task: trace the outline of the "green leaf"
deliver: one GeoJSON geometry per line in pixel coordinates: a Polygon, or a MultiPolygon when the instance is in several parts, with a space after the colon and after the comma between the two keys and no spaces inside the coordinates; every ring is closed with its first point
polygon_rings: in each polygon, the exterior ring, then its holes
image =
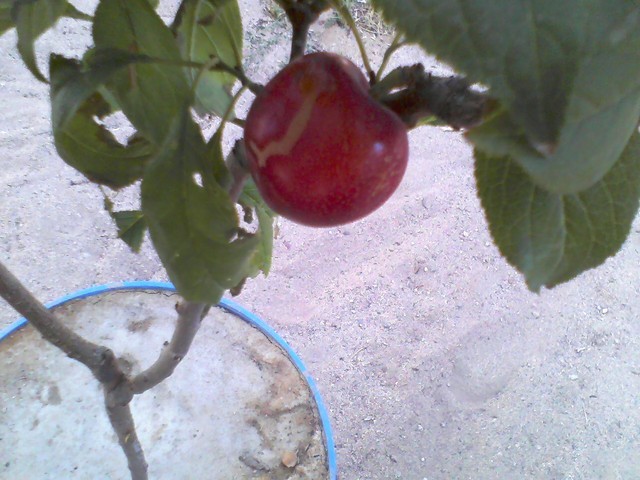
{"type": "Polygon", "coordinates": [[[109,212],[111,216],[114,220],[118,229],[118,237],[122,239],[134,252],[138,253],[142,244],[147,227],[143,212],[138,210],[128,210],[126,211],[109,212]]]}
{"type": "MultiPolygon", "coordinates": [[[[237,0],[184,0],[179,9],[173,29],[176,35],[183,59],[205,63],[215,57],[231,67],[242,66],[242,23],[237,0]]],[[[220,116],[225,114],[232,102],[230,90],[236,80],[232,75],[222,72],[210,71],[202,74],[196,90],[196,109],[199,114],[214,113],[220,116]]],[[[198,77],[199,69],[188,69],[187,74],[192,84],[198,77]]]]}
{"type": "Polygon", "coordinates": [[[78,62],[52,53],[50,60],[50,66],[52,81],[52,119],[54,130],[63,128],[79,107],[90,96],[95,92],[118,71],[133,63],[150,61],[148,57],[129,53],[125,51],[112,49],[90,51],[83,65],[78,62]]]}
{"type": "Polygon", "coordinates": [[[67,7],[63,16],[79,20],[89,21],[93,21],[93,17],[79,10],[71,4],[67,4],[67,7]]]}
{"type": "Polygon", "coordinates": [[[14,23],[11,16],[11,11],[13,6],[14,0],[0,0],[0,36],[6,31],[14,27],[14,23]]]}
{"type": "Polygon", "coordinates": [[[146,140],[138,137],[132,137],[126,145],[120,144],[111,133],[103,126],[97,123],[94,119],[110,113],[107,102],[99,95],[95,94],[86,101],[64,128],[56,130],[54,134],[54,141],[58,153],[65,162],[78,170],[93,182],[117,189],[131,184],[142,177],[146,165],[157,149],[146,140]]]}
{"type": "Polygon", "coordinates": [[[135,253],[139,253],[140,248],[144,239],[147,227],[143,212],[139,210],[135,210],[113,211],[114,203],[103,191],[104,199],[104,208],[115,222],[118,229],[118,237],[124,241],[135,253]]]}
{"type": "Polygon", "coordinates": [[[211,162],[211,151],[204,142],[199,130],[191,118],[187,110],[173,125],[159,154],[147,168],[142,185],[142,205],[153,243],[171,279],[181,294],[188,300],[212,303],[218,302],[225,290],[237,286],[252,272],[252,262],[259,240],[258,236],[246,234],[239,229],[235,206],[227,193],[215,180],[211,168],[202,168],[211,162]]]}
{"type": "MultiPolygon", "coordinates": [[[[0,0],[0,35],[11,28],[15,27],[14,19],[12,16],[12,11],[14,4],[23,3],[20,7],[16,6],[16,14],[25,15],[33,15],[33,11],[26,11],[18,12],[17,9],[24,9],[26,4],[34,0],[0,0]]],[[[40,14],[45,16],[45,23],[50,22],[50,24],[45,26],[43,32],[55,23],[59,16],[63,16],[81,20],[92,21],[92,17],[78,10],[72,4],[66,3],[66,7],[63,14],[51,19],[46,19],[50,14],[47,12],[40,14]]],[[[33,47],[26,45],[25,48],[32,51],[33,47]]],[[[31,33],[25,32],[25,40],[31,33]]],[[[58,13],[57,8],[54,8],[54,16],[58,13]]],[[[33,42],[39,34],[33,37],[32,42],[33,42]]]]}
{"type": "Polygon", "coordinates": [[[18,42],[17,47],[26,65],[34,76],[43,82],[47,81],[38,68],[35,56],[34,47],[34,43],[39,36],[54,25],[61,16],[67,11],[68,3],[64,0],[21,0],[14,2],[11,11],[11,17],[16,27],[18,36],[18,42]]]}
{"type": "Polygon", "coordinates": [[[465,133],[465,136],[480,150],[494,156],[511,156],[514,158],[522,158],[527,156],[534,157],[540,154],[530,145],[522,128],[518,127],[513,121],[504,109],[500,109],[487,119],[479,126],[465,133]]]}
{"type": "Polygon", "coordinates": [[[221,125],[212,136],[207,145],[208,153],[205,158],[206,162],[201,165],[202,169],[207,174],[210,181],[215,181],[223,188],[228,191],[231,186],[233,179],[225,163],[222,147],[223,127],[225,125],[221,125]]]}
{"type": "Polygon", "coordinates": [[[83,73],[79,62],[52,54],[50,62],[52,121],[55,146],[62,159],[68,164],[78,170],[94,182],[114,188],[121,188],[134,182],[142,177],[145,166],[155,150],[149,142],[141,138],[132,138],[126,146],[119,143],[111,133],[95,119],[112,113],[109,104],[98,94],[94,92],[101,80],[119,68],[115,62],[111,69],[106,63],[99,68],[83,73]]]}
{"type": "Polygon", "coordinates": [[[252,180],[248,180],[240,197],[239,202],[244,208],[251,208],[256,212],[258,220],[258,225],[260,242],[256,254],[253,259],[253,265],[255,269],[255,273],[249,276],[255,276],[258,272],[262,271],[265,276],[270,272],[272,256],[273,251],[274,219],[277,215],[264,202],[255,184],[252,180]]]}
{"type": "Polygon", "coordinates": [[[494,155],[508,155],[517,160],[536,184],[549,191],[560,193],[576,193],[594,185],[611,167],[619,157],[631,133],[637,125],[640,108],[640,91],[636,91],[624,98],[609,109],[578,123],[568,123],[563,130],[560,141],[552,155],[543,159],[527,139],[525,133],[506,112],[502,112],[471,131],[466,135],[478,148],[494,155]]]}
{"type": "Polygon", "coordinates": [[[498,99],[505,109],[508,120],[500,122],[512,124],[505,132],[498,131],[494,123],[488,133],[481,129],[471,137],[473,141],[482,141],[481,149],[495,152],[506,147],[515,147],[508,152],[540,186],[558,193],[574,193],[586,189],[602,178],[618,159],[640,118],[640,4],[624,0],[457,0],[415,0],[409,3],[390,0],[373,0],[374,4],[412,41],[416,42],[476,81],[488,85],[490,95],[498,99]],[[505,141],[514,131],[518,132],[517,139],[505,141]],[[494,146],[491,141],[501,137],[501,144],[494,146]],[[523,144],[527,144],[526,153],[521,152],[523,144]]]}
{"type": "Polygon", "coordinates": [[[182,60],[171,30],[167,27],[146,0],[102,0],[98,6],[93,26],[93,35],[95,44],[98,49],[117,49],[158,59],[152,63],[138,63],[129,65],[125,71],[117,72],[107,85],[124,113],[138,130],[147,138],[157,144],[161,144],[167,136],[172,123],[190,103],[191,92],[181,65],[182,60]]]}
{"type": "Polygon", "coordinates": [[[492,236],[499,249],[509,262],[524,274],[529,288],[537,292],[542,286],[551,287],[571,279],[586,270],[598,266],[620,249],[628,234],[638,209],[640,198],[640,135],[635,132],[617,163],[599,182],[583,192],[563,195],[549,192],[535,185],[521,167],[509,157],[493,157],[475,149],[476,164],[475,172],[479,196],[487,218],[492,236]]]}

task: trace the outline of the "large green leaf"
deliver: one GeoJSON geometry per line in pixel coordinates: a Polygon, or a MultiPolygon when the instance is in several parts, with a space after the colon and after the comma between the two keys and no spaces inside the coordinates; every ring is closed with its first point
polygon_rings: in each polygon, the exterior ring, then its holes
{"type": "Polygon", "coordinates": [[[494,155],[510,155],[525,169],[535,183],[548,190],[560,193],[573,193],[581,191],[593,185],[607,172],[618,157],[636,126],[640,109],[640,90],[634,90],[610,107],[590,117],[586,115],[583,121],[568,123],[563,130],[558,144],[553,154],[543,159],[527,139],[526,134],[513,120],[508,113],[502,112],[468,133],[467,137],[479,148],[494,155]]]}
{"type": "Polygon", "coordinates": [[[126,71],[118,72],[107,85],[125,114],[133,124],[145,137],[158,144],[162,143],[168,134],[171,124],[190,103],[191,92],[182,68],[180,54],[171,31],[164,23],[146,0],[102,0],[98,6],[93,26],[93,35],[95,44],[98,49],[118,49],[163,60],[152,63],[140,63],[129,65],[126,71]]]}
{"type": "MultiPolygon", "coordinates": [[[[242,66],[242,24],[239,8],[236,0],[184,0],[180,7],[173,29],[176,35],[180,49],[184,58],[196,62],[205,63],[215,58],[232,67],[242,66]]],[[[230,90],[236,79],[230,74],[214,71],[210,71],[201,75],[196,92],[196,107],[199,114],[214,113],[223,116],[233,101],[230,90]]],[[[199,69],[188,69],[187,74],[192,83],[199,75],[199,69]]]]}
{"type": "Polygon", "coordinates": [[[55,24],[58,19],[63,15],[70,5],[64,0],[22,0],[13,2],[11,13],[12,20],[16,27],[18,35],[18,50],[21,55],[24,62],[35,77],[44,82],[47,81],[38,68],[35,56],[34,47],[34,43],[39,36],[55,24]]]}
{"type": "Polygon", "coordinates": [[[501,102],[508,118],[499,124],[513,124],[504,132],[497,130],[495,122],[487,133],[482,128],[470,138],[482,143],[482,150],[496,152],[507,147],[511,155],[529,174],[538,185],[559,193],[573,193],[586,189],[602,178],[620,156],[640,117],[640,3],[623,0],[416,0],[412,1],[372,0],[410,40],[418,43],[475,80],[490,87],[489,93],[501,102]],[[496,147],[492,143],[496,138],[502,139],[496,147]]]}
{"type": "Polygon", "coordinates": [[[52,54],[50,63],[52,118],[54,141],[58,153],[65,162],[78,170],[94,182],[114,188],[121,188],[141,178],[146,164],[155,150],[149,142],[141,138],[132,139],[126,146],[119,143],[109,131],[96,120],[111,113],[110,105],[98,94],[94,93],[99,84],[124,65],[125,59],[120,63],[104,63],[94,70],[84,71],[78,61],[52,54]]]}
{"type": "Polygon", "coordinates": [[[551,287],[571,279],[583,271],[599,265],[618,251],[626,238],[638,209],[640,194],[640,135],[635,132],[617,163],[602,179],[590,188],[577,194],[560,194],[548,192],[534,184],[523,169],[508,157],[494,157],[477,150],[475,172],[479,195],[495,242],[506,259],[523,273],[531,290],[538,291],[543,286],[551,287]]]}
{"type": "Polygon", "coordinates": [[[226,289],[238,286],[252,271],[252,262],[259,240],[258,236],[245,234],[239,230],[236,210],[227,193],[215,180],[212,169],[203,167],[211,163],[210,150],[204,142],[199,130],[186,110],[174,123],[159,154],[148,167],[142,185],[142,205],[153,243],[172,281],[187,300],[217,303],[226,289]]]}

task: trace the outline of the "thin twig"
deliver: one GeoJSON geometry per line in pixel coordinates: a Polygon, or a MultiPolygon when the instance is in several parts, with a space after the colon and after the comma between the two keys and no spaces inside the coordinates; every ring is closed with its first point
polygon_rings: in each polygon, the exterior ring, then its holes
{"type": "Polygon", "coordinates": [[[360,52],[365,70],[371,83],[374,83],[376,78],[376,74],[373,70],[369,61],[368,55],[366,51],[365,45],[355,21],[349,10],[342,0],[330,0],[333,6],[338,12],[353,34],[360,52]]]}
{"type": "Polygon", "coordinates": [[[149,368],[137,375],[131,381],[133,394],[139,394],[154,387],[170,376],[188,352],[204,317],[210,308],[204,303],[183,302],[175,306],[179,316],[171,340],[165,344],[158,358],[149,368]]]}
{"type": "Polygon", "coordinates": [[[227,121],[230,123],[244,129],[246,125],[246,120],[238,118],[234,118],[227,121]]]}
{"type": "Polygon", "coordinates": [[[381,64],[376,74],[376,82],[379,82],[390,59],[394,52],[400,48],[405,45],[404,37],[402,33],[397,33],[394,38],[392,42],[386,50],[383,57],[381,64]]]}
{"type": "Polygon", "coordinates": [[[263,86],[254,82],[247,77],[243,69],[239,66],[232,66],[224,62],[218,58],[213,58],[207,62],[200,62],[188,60],[171,60],[146,56],[148,57],[142,57],[141,61],[148,63],[154,63],[179,67],[186,67],[199,69],[199,75],[207,71],[216,71],[228,73],[238,79],[242,85],[248,88],[252,93],[257,94],[263,89],[263,86]]]}
{"type": "Polygon", "coordinates": [[[228,122],[244,128],[246,121],[241,119],[233,118],[235,106],[248,87],[243,85],[234,95],[231,100],[230,104],[228,106],[221,119],[221,122],[216,133],[221,139],[226,123],[228,122]]]}

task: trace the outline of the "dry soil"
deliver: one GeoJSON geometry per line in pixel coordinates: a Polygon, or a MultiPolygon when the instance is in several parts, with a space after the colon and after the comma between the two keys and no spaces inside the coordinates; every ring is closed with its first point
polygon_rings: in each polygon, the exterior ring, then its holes
{"type": "MultiPolygon", "coordinates": [[[[411,160],[405,179],[391,200],[368,218],[340,228],[310,229],[280,220],[271,276],[250,281],[236,300],[274,326],[300,354],[319,384],[333,421],[341,479],[445,480],[454,479],[640,479],[640,309],[639,292],[640,225],[637,221],[621,252],[602,266],[554,289],[535,295],[526,290],[522,277],[506,263],[492,243],[476,193],[471,149],[459,133],[446,128],[422,127],[410,133],[411,160]]],[[[92,284],[131,279],[166,279],[165,274],[147,242],[140,255],[133,255],[117,239],[97,188],[59,160],[51,143],[47,86],[34,81],[17,57],[14,32],[0,37],[0,247],[4,261],[44,302],[92,284]]],[[[246,56],[249,75],[262,83],[287,62],[288,34],[285,24],[267,16],[259,0],[242,0],[248,46],[246,56]]],[[[310,48],[337,51],[360,63],[353,38],[328,17],[313,29],[310,48]]],[[[62,22],[39,42],[43,63],[47,48],[76,55],[89,39],[87,30],[62,22]]],[[[404,48],[393,58],[393,64],[420,62],[439,73],[447,69],[415,48],[404,48]]],[[[378,65],[388,37],[366,35],[373,62],[378,65]]],[[[128,190],[115,197],[121,205],[135,205],[135,192],[128,190]]],[[[11,322],[16,316],[5,304],[0,304],[0,325],[11,322]]],[[[165,15],[173,5],[162,5],[165,15]]],[[[127,129],[116,121],[113,128],[127,129]]]]}

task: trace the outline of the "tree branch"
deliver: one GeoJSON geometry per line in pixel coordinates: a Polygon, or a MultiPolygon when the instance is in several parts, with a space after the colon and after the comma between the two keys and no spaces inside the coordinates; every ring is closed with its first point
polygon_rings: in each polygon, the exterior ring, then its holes
{"type": "Polygon", "coordinates": [[[411,128],[417,125],[422,118],[435,116],[456,129],[466,129],[471,128],[479,124],[492,107],[491,99],[484,94],[472,89],[467,79],[459,76],[441,77],[434,76],[426,72],[423,65],[419,64],[411,66],[399,67],[392,72],[371,88],[370,93],[382,103],[399,115],[406,125],[411,128]]]}
{"type": "Polygon", "coordinates": [[[148,480],[148,465],[145,459],[143,450],[138,438],[130,408],[128,403],[122,404],[113,398],[112,391],[104,389],[105,400],[105,404],[109,420],[118,438],[118,441],[127,459],[128,466],[132,480],[148,480]]]}
{"type": "Polygon", "coordinates": [[[200,327],[202,320],[208,312],[210,306],[202,303],[184,302],[176,304],[176,310],[179,315],[176,327],[170,341],[165,343],[163,350],[157,360],[146,370],[135,376],[130,383],[134,394],[139,394],[157,385],[170,376],[188,352],[193,341],[200,327]]]}
{"type": "MultiPolygon", "coordinates": [[[[177,304],[176,307],[179,317],[170,341],[165,343],[157,360],[146,370],[135,376],[130,382],[132,394],[140,394],[154,387],[173,374],[178,365],[187,354],[204,318],[212,305],[185,301],[177,304]]],[[[227,165],[231,174],[232,180],[229,190],[229,195],[232,202],[236,203],[241,193],[248,175],[243,140],[238,140],[227,158],[227,165]]]]}
{"type": "Polygon", "coordinates": [[[0,262],[0,295],[17,311],[24,316],[45,339],[69,356],[87,366],[103,386],[108,415],[128,461],[133,480],[147,480],[147,464],[141,447],[136,437],[130,410],[128,405],[132,397],[131,387],[128,379],[122,370],[115,355],[109,348],[90,342],[68,328],[34,297],[4,265],[0,262]]]}
{"type": "Polygon", "coordinates": [[[4,265],[0,262],[0,294],[11,306],[31,323],[46,340],[61,350],[68,356],[86,365],[101,382],[111,382],[119,375],[111,369],[113,353],[107,348],[93,343],[85,339],[68,328],[34,297],[4,265]]]}

